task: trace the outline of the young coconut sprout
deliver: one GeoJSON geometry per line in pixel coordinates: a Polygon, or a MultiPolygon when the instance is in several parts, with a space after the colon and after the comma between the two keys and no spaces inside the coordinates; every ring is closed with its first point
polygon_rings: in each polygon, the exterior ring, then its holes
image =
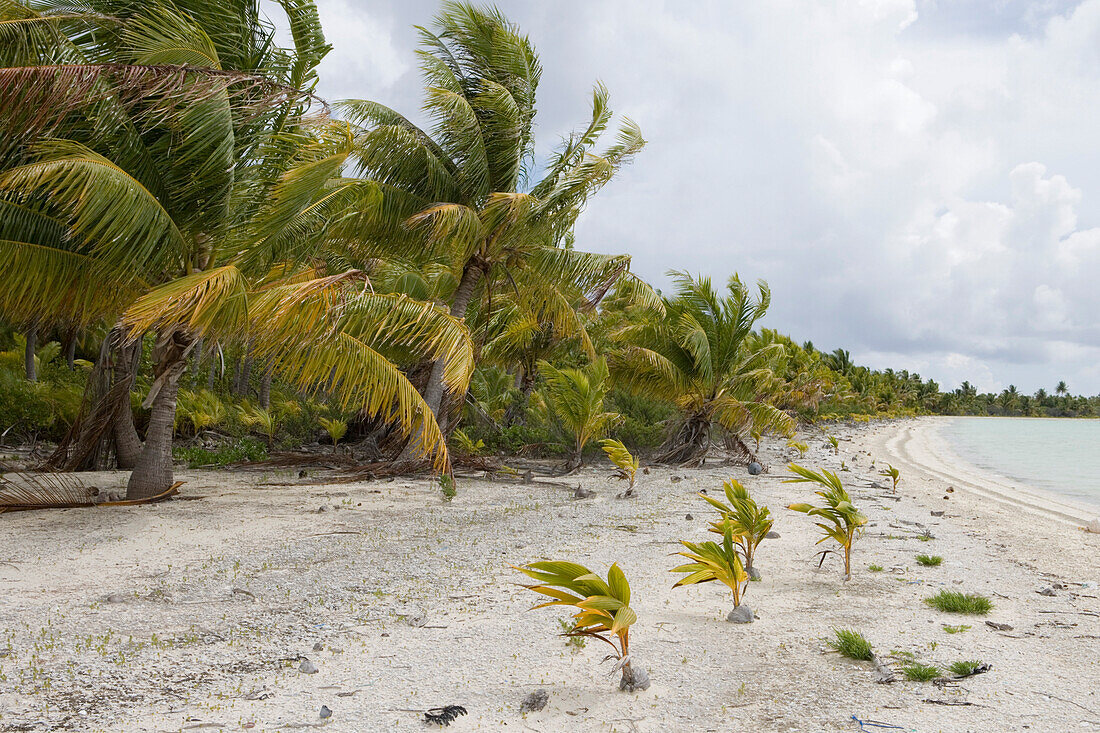
{"type": "Polygon", "coordinates": [[[806,452],[809,450],[809,446],[805,443],[790,438],[787,442],[787,447],[793,449],[798,452],[800,457],[804,457],[806,452]]]}
{"type": "MultiPolygon", "coordinates": [[[[833,539],[843,549],[845,580],[851,580],[851,554],[852,546],[867,518],[852,503],[837,474],[824,469],[819,473],[792,463],[787,467],[797,477],[785,480],[785,483],[809,482],[818,484],[824,488],[814,493],[824,499],[826,505],[819,507],[806,503],[793,503],[787,508],[824,520],[815,524],[826,534],[817,544],[833,539]]],[[[834,550],[825,549],[821,553],[820,567],[828,553],[834,550]]]]}
{"type": "Polygon", "coordinates": [[[633,456],[621,441],[614,439],[603,439],[600,444],[611,462],[618,467],[621,475],[629,481],[629,486],[625,491],[619,494],[617,498],[631,498],[635,496],[634,491],[636,483],[636,475],[639,468],[639,462],[637,457],[633,456]]]}
{"type": "Polygon", "coordinates": [[[618,662],[615,669],[621,669],[620,690],[631,691],[648,689],[650,683],[648,675],[644,669],[632,665],[629,647],[629,628],[638,618],[629,605],[631,594],[626,576],[616,563],[610,567],[606,581],[582,565],[563,561],[538,561],[514,568],[538,582],[523,587],[554,599],[534,606],[531,610],[552,606],[571,606],[580,609],[573,617],[575,623],[565,636],[597,639],[610,645],[618,662]]]}
{"type": "Polygon", "coordinates": [[[836,437],[832,435],[828,435],[827,440],[829,444],[832,448],[835,456],[839,454],[839,446],[838,441],[836,437]]]}
{"type": "Polygon", "coordinates": [[[896,495],[898,484],[900,481],[900,472],[896,468],[889,464],[888,463],[888,468],[880,470],[879,474],[892,480],[892,491],[896,495]]]}
{"type": "Polygon", "coordinates": [[[337,418],[332,418],[320,417],[319,422],[331,438],[333,446],[333,453],[337,453],[338,443],[346,434],[348,429],[348,423],[344,420],[337,418]]]}
{"type": "Polygon", "coordinates": [[[742,608],[741,603],[749,577],[743,567],[740,553],[734,543],[731,525],[727,523],[723,531],[723,541],[721,545],[712,541],[698,543],[680,542],[688,550],[676,553],[693,561],[674,568],[670,572],[689,573],[675,583],[673,588],[712,581],[718,581],[730,588],[733,594],[734,609],[727,618],[734,623],[750,623],[753,619],[752,611],[747,606],[742,608]]]}
{"type": "Polygon", "coordinates": [[[754,569],[753,561],[756,549],[771,530],[774,522],[767,507],[758,505],[742,484],[733,478],[723,484],[724,491],[729,505],[703,494],[699,495],[721,513],[720,521],[711,523],[710,531],[723,536],[727,525],[732,531],[734,544],[738,547],[744,560],[744,569],[751,575],[754,569]]]}

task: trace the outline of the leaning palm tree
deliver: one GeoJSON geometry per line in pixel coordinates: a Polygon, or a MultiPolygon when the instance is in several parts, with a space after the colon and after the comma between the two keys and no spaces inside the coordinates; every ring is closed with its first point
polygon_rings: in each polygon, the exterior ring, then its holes
{"type": "MultiPolygon", "coordinates": [[[[364,273],[325,266],[328,207],[374,190],[373,184],[347,191],[333,182],[353,148],[347,125],[306,119],[313,68],[327,50],[312,3],[302,0],[284,2],[296,48],[275,48],[254,0],[232,3],[142,4],[102,1],[79,21],[103,26],[102,34],[66,33],[60,15],[6,2],[0,12],[27,21],[18,48],[38,65],[0,69],[0,102],[20,102],[2,121],[9,133],[0,152],[0,227],[3,231],[0,313],[35,313],[86,321],[119,318],[106,354],[116,347],[134,354],[143,335],[153,334],[153,383],[145,402],[151,413],[143,447],[139,442],[127,496],[140,499],[166,490],[172,481],[171,442],[179,380],[198,341],[245,344],[291,384],[303,390],[328,389],[340,395],[343,403],[395,423],[414,436],[414,450],[433,456],[437,469],[447,469],[446,444],[430,410],[393,360],[409,354],[439,361],[446,386],[463,391],[472,370],[472,348],[466,326],[436,306],[373,291],[364,273]],[[105,139],[87,134],[103,127],[105,139]]],[[[131,375],[106,393],[125,406],[97,413],[90,443],[121,432],[115,416],[128,411],[131,375]]]]}
{"type": "MultiPolygon", "coordinates": [[[[376,182],[378,195],[370,202],[363,201],[331,232],[359,257],[401,256],[413,263],[446,268],[451,276],[439,297],[453,317],[464,318],[472,302],[507,291],[521,298],[527,311],[561,324],[575,320],[574,305],[558,286],[565,282],[572,289],[598,297],[617,279],[628,275],[629,257],[592,254],[562,246],[588,199],[645,145],[639,127],[625,119],[614,142],[599,153],[593,151],[611,118],[606,87],[596,85],[591,120],[548,160],[536,161],[533,132],[536,93],[541,74],[540,61],[528,39],[495,8],[482,8],[463,2],[445,2],[431,29],[419,27],[421,71],[427,85],[424,108],[432,126],[424,131],[399,113],[372,101],[352,100],[339,105],[343,116],[352,124],[355,144],[353,173],[361,180],[376,182]]],[[[441,361],[434,362],[423,388],[425,399],[445,429],[449,427],[441,361]]],[[[452,402],[462,404],[461,391],[452,402]]]]}
{"type": "Polygon", "coordinates": [[[616,383],[634,392],[674,401],[681,415],[657,458],[663,462],[697,465],[704,460],[716,428],[738,441],[752,429],[762,432],[770,430],[788,434],[793,430],[793,419],[768,401],[771,372],[766,366],[782,345],[772,344],[753,348],[750,338],[754,324],[766,313],[771,297],[766,284],[760,281],[756,300],[736,275],[730,278],[724,298],[717,293],[707,277],[693,278],[684,272],[670,272],[678,290],[675,297],[664,299],[665,316],[626,326],[616,334],[623,347],[608,358],[616,383]]]}

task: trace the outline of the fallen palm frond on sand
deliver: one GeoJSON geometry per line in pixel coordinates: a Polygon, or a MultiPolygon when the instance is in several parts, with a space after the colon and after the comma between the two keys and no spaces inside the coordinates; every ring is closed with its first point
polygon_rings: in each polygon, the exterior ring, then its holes
{"type": "Polygon", "coordinates": [[[15,471],[0,472],[0,513],[19,511],[107,506],[130,506],[163,501],[178,493],[182,481],[174,483],[169,489],[154,496],[136,500],[108,500],[110,495],[93,486],[87,486],[74,475],[53,473],[27,473],[15,471]]]}

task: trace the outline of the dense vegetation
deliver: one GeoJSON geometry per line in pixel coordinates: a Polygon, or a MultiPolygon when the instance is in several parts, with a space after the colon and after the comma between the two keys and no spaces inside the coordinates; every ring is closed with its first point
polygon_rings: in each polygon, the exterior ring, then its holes
{"type": "Polygon", "coordinates": [[[788,434],[799,421],[927,414],[1086,416],[1100,410],[1100,397],[1074,397],[1061,382],[1052,394],[979,394],[967,383],[950,393],[915,374],[857,367],[843,349],[828,354],[757,325],[771,302],[766,283],[751,289],[735,275],[721,288],[706,278],[671,272],[673,292],[662,295],[630,273],[630,256],[589,254],[574,239],[574,224],[588,201],[645,147],[640,127],[624,118],[609,142],[601,142],[613,119],[606,87],[594,86],[590,117],[547,158],[536,156],[533,132],[541,64],[529,40],[497,11],[449,1],[419,39],[426,128],[371,100],[328,103],[315,97],[316,67],[329,49],[314,5],[307,0],[281,1],[293,45],[280,48],[257,0],[189,0],[168,4],[96,0],[60,5],[35,0],[0,0],[0,431],[7,442],[47,441],[58,445],[48,461],[58,469],[131,468],[130,497],[148,497],[171,485],[173,456],[192,465],[220,464],[319,443],[365,458],[428,462],[445,473],[454,455],[496,452],[560,455],[576,468],[608,437],[665,462],[696,464],[714,447],[746,458],[761,433],[788,434]]]}

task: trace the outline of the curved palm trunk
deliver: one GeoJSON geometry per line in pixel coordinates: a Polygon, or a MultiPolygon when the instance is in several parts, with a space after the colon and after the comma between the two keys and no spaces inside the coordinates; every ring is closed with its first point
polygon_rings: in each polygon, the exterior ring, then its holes
{"type": "Polygon", "coordinates": [[[86,386],[80,415],[55,451],[47,460],[47,464],[57,469],[70,471],[87,470],[106,470],[115,466],[111,459],[113,453],[119,467],[131,469],[141,451],[141,442],[134,425],[130,402],[130,392],[137,373],[141,355],[140,341],[120,345],[121,332],[116,326],[104,340],[97,359],[86,386]]]}
{"type": "MultiPolygon", "coordinates": [[[[434,362],[424,394],[424,398],[440,426],[445,435],[449,432],[442,406],[445,390],[443,379],[445,364],[444,360],[440,359],[434,362]]],[[[450,314],[456,318],[461,319],[465,317],[475,289],[482,273],[481,269],[471,264],[467,264],[451,305],[449,309],[450,314]]]]}
{"type": "MultiPolygon", "coordinates": [[[[450,433],[452,426],[448,425],[448,410],[444,409],[445,386],[443,381],[445,366],[444,360],[438,359],[433,362],[424,390],[423,397],[436,420],[442,433],[446,436],[450,433]]],[[[476,286],[482,274],[482,269],[468,262],[463,271],[463,275],[449,309],[450,314],[456,318],[464,318],[469,306],[476,286]]],[[[419,458],[412,447],[416,441],[410,438],[396,461],[413,461],[419,458]]],[[[454,395],[459,405],[465,402],[465,392],[461,395],[454,395]]]]}
{"type": "Polygon", "coordinates": [[[187,357],[194,342],[190,334],[177,330],[161,336],[154,350],[154,372],[155,380],[145,404],[151,411],[144,447],[130,477],[127,488],[127,499],[139,499],[151,497],[168,489],[173,480],[172,443],[179,379],[186,370],[187,357]]]}
{"type": "Polygon", "coordinates": [[[136,464],[142,450],[142,444],[134,424],[133,413],[130,402],[130,396],[137,373],[141,355],[141,346],[139,341],[121,346],[119,358],[113,363],[114,383],[120,393],[114,406],[113,435],[115,442],[115,450],[118,467],[122,469],[132,469],[136,464]]]}

